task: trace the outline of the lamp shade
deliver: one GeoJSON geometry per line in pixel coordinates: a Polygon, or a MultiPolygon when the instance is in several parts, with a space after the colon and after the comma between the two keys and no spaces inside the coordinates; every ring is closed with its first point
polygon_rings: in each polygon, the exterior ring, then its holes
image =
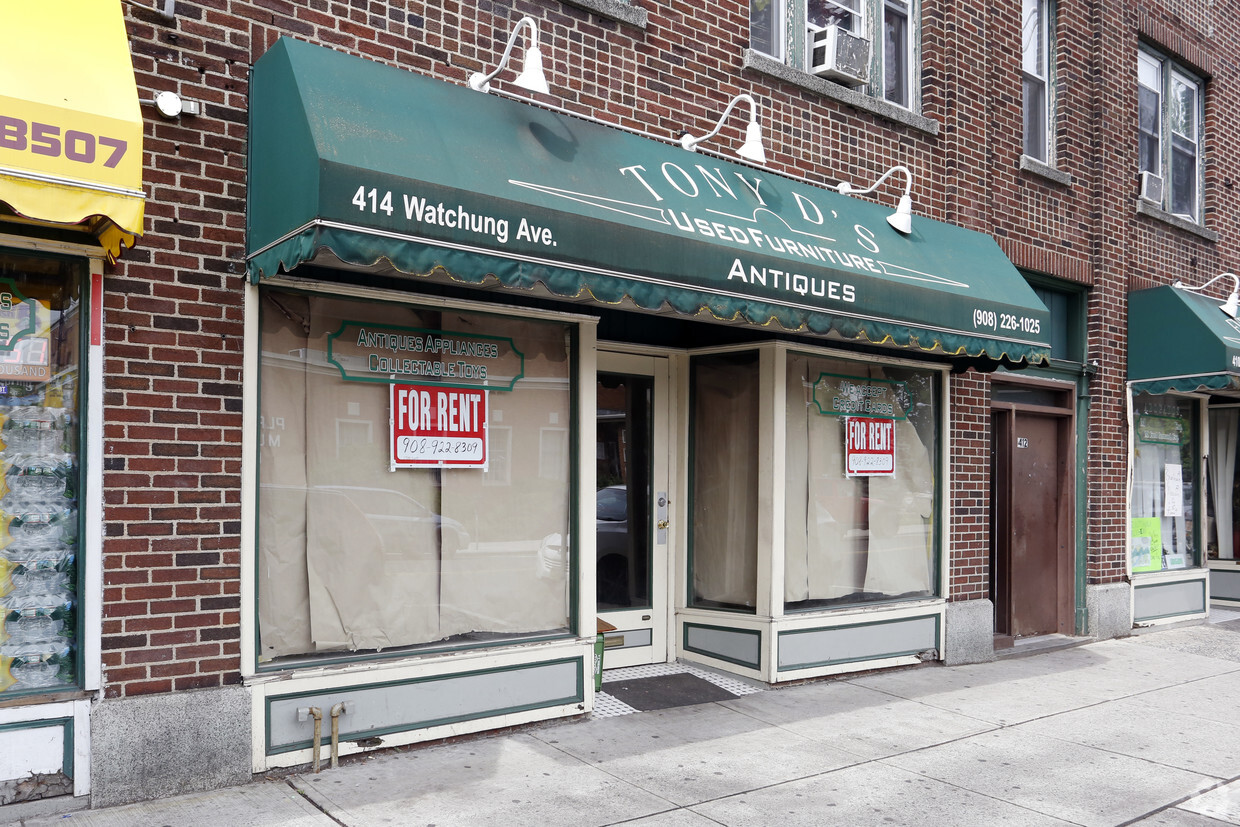
{"type": "Polygon", "coordinates": [[[535,45],[527,48],[524,56],[523,69],[514,80],[515,84],[528,90],[545,94],[551,92],[543,68],[543,60],[540,48],[535,45]]]}
{"type": "Polygon", "coordinates": [[[760,165],[765,164],[766,160],[761,126],[755,121],[750,121],[746,128],[746,137],[744,143],[736,151],[739,156],[760,165]]]}
{"type": "Polygon", "coordinates": [[[909,234],[911,230],[912,201],[910,195],[901,195],[896,212],[886,218],[890,225],[902,234],[909,234]]]}

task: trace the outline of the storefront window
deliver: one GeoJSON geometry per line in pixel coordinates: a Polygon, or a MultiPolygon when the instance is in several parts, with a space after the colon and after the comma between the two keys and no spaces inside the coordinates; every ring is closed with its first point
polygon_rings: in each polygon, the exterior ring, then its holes
{"type": "Polygon", "coordinates": [[[1196,402],[1175,396],[1142,394],[1134,398],[1134,451],[1131,523],[1131,560],[1133,573],[1180,569],[1197,565],[1194,515],[1197,441],[1195,423],[1196,402]]]}
{"type": "Polygon", "coordinates": [[[268,291],[263,294],[259,514],[259,621],[262,660],[319,653],[365,652],[407,647],[470,645],[568,631],[570,557],[563,553],[569,533],[572,484],[571,327],[552,322],[268,291]]]}
{"type": "Polygon", "coordinates": [[[1210,408],[1209,417],[1210,451],[1208,465],[1209,514],[1211,518],[1206,541],[1209,557],[1213,559],[1235,560],[1240,549],[1237,533],[1240,523],[1235,519],[1240,507],[1240,487],[1237,483],[1237,445],[1240,440],[1240,408],[1230,407],[1210,408]]]}
{"type": "Polygon", "coordinates": [[[0,484],[0,691],[6,694],[62,688],[76,684],[79,617],[78,536],[78,388],[80,384],[80,291],[86,265],[80,260],[0,251],[0,459],[4,463],[0,484]]]}
{"type": "Polygon", "coordinates": [[[938,374],[928,371],[790,353],[787,363],[787,412],[785,512],[785,605],[789,612],[866,601],[924,597],[937,593],[935,522],[939,420],[938,374]]]}
{"type": "Polygon", "coordinates": [[[756,352],[695,357],[692,364],[692,466],[691,539],[692,601],[695,606],[756,611],[757,571],[759,372],[756,352]]]}

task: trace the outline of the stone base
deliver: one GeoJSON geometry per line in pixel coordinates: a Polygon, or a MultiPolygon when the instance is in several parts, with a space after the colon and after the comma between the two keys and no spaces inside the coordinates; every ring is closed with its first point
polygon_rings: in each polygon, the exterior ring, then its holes
{"type": "Polygon", "coordinates": [[[91,714],[91,807],[100,808],[247,783],[252,778],[251,763],[252,738],[250,693],[243,687],[220,688],[106,700],[96,705],[91,714]]]}
{"type": "Polygon", "coordinates": [[[944,662],[948,665],[957,665],[995,660],[994,641],[994,604],[988,599],[975,600],[947,603],[945,618],[944,662]]]}
{"type": "Polygon", "coordinates": [[[1130,635],[1132,631],[1131,585],[1127,583],[1111,583],[1099,585],[1090,585],[1086,587],[1086,604],[1088,619],[1088,634],[1099,640],[1130,635]]]}

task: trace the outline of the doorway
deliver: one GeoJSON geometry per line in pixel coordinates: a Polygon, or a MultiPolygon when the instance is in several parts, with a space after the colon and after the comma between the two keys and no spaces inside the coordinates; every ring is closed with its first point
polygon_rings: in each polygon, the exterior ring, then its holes
{"type": "Polygon", "coordinates": [[[615,629],[605,633],[605,669],[666,662],[669,650],[669,548],[672,536],[673,492],[669,490],[670,422],[668,361],[665,357],[599,352],[596,412],[596,597],[598,617],[615,629]]]}
{"type": "Polygon", "coordinates": [[[1070,391],[1037,387],[996,385],[992,394],[991,596],[994,603],[996,648],[1011,646],[1017,638],[1051,634],[1074,634],[1075,523],[1073,417],[1070,391]]]}

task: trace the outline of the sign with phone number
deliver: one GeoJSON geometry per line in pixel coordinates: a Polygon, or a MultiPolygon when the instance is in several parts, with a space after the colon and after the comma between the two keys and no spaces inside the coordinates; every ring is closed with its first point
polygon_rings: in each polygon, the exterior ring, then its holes
{"type": "Polygon", "coordinates": [[[472,467],[486,469],[488,461],[487,438],[488,391],[480,389],[458,389],[429,386],[392,384],[390,388],[391,444],[391,469],[426,467],[472,467]]]}
{"type": "Polygon", "coordinates": [[[974,329],[984,329],[992,331],[1013,332],[1035,335],[1041,332],[1041,323],[1039,319],[979,308],[975,308],[973,312],[973,321],[974,329]]]}

